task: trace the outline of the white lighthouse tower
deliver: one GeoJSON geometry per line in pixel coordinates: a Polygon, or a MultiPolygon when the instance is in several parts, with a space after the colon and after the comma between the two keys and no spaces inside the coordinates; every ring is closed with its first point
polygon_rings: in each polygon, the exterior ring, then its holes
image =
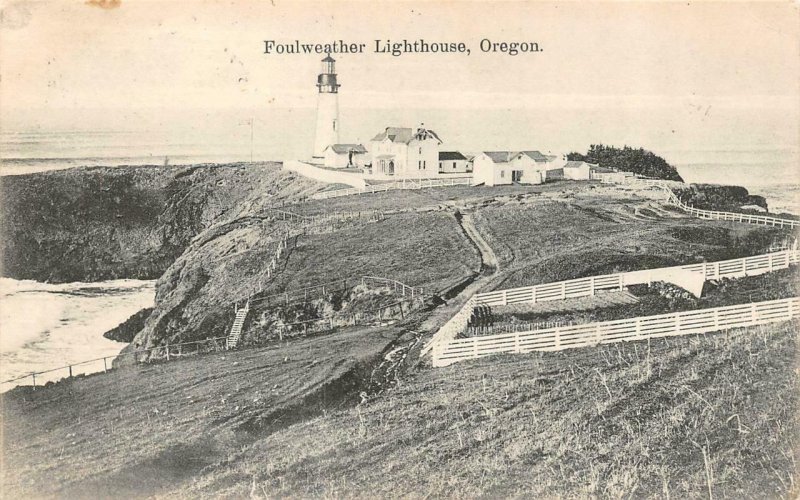
{"type": "Polygon", "coordinates": [[[324,151],[329,145],[338,143],[340,126],[338,112],[338,90],[340,86],[337,82],[337,77],[335,67],[335,60],[328,54],[322,61],[322,69],[317,80],[318,96],[317,119],[313,157],[320,159],[324,157],[324,151]]]}

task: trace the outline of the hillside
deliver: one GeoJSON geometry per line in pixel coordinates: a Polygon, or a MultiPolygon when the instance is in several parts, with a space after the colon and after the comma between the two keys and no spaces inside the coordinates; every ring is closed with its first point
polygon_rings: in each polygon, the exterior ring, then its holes
{"type": "Polygon", "coordinates": [[[244,445],[294,422],[357,402],[362,380],[367,378],[387,347],[403,334],[399,328],[353,329],[328,336],[234,353],[219,353],[167,363],[137,366],[49,385],[34,392],[22,387],[4,395],[1,402],[4,464],[1,490],[6,498],[27,498],[53,495],[70,498],[124,497],[169,491],[198,475],[205,466],[225,461],[244,445]]]}
{"type": "MultiPolygon", "coordinates": [[[[156,305],[113,332],[141,347],[223,335],[231,328],[235,302],[255,297],[242,335],[246,348],[168,362],[119,367],[109,373],[67,380],[33,391],[23,386],[3,395],[0,404],[4,459],[2,486],[11,497],[132,496],[212,497],[405,496],[471,497],[706,496],[710,487],[714,497],[791,497],[797,471],[791,459],[798,435],[797,321],[718,334],[538,354],[490,357],[435,370],[418,359],[422,344],[474,291],[547,282],[608,272],[753,255],[790,236],[789,230],[719,221],[697,220],[660,203],[661,192],[566,181],[537,186],[456,187],[299,201],[319,185],[296,183],[270,166],[242,174],[254,185],[226,211],[204,222],[157,281],[156,305]],[[426,290],[425,305],[391,321],[276,339],[268,328],[277,315],[330,314],[345,299],[334,294],[301,308],[257,299],[308,285],[367,274],[391,277],[426,290]],[[265,269],[285,231],[295,226],[267,209],[277,197],[287,201],[285,210],[310,215],[381,209],[378,219],[350,219],[307,231],[290,240],[274,276],[267,278],[265,269]]],[[[762,289],[794,294],[794,270],[714,286],[705,300],[712,304],[738,303],[759,297],[762,289]]],[[[389,295],[347,296],[350,305],[365,306],[390,299],[389,295]]],[[[654,300],[634,306],[644,314],[649,304],[671,311],[677,304],[654,300]]]]}
{"type": "Polygon", "coordinates": [[[301,199],[321,189],[323,185],[280,170],[280,164],[269,163],[254,165],[237,164],[225,165],[177,166],[86,167],[0,178],[0,197],[4,214],[0,221],[0,248],[2,276],[52,282],[95,281],[120,278],[157,279],[182,253],[193,237],[220,218],[235,214],[240,205],[262,205],[281,204],[301,199]]]}
{"type": "Polygon", "coordinates": [[[9,496],[166,496],[184,498],[212,497],[429,496],[456,498],[483,496],[705,498],[709,485],[715,498],[791,498],[798,471],[791,459],[800,430],[797,321],[767,328],[745,329],[721,334],[545,353],[492,357],[434,370],[408,366],[400,384],[390,391],[371,391],[366,400],[357,394],[370,388],[372,366],[400,334],[400,329],[350,331],[266,348],[125,369],[49,386],[34,393],[17,389],[2,399],[5,462],[3,484],[9,496]]]}

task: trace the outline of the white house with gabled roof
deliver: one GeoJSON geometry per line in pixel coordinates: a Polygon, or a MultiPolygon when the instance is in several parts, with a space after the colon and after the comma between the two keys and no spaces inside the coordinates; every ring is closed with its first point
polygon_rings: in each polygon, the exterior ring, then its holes
{"type": "Polygon", "coordinates": [[[557,155],[546,155],[538,151],[488,151],[478,154],[473,161],[473,184],[483,184],[490,186],[516,183],[525,184],[540,184],[549,179],[560,177],[555,173],[563,166],[563,162],[559,162],[557,155]],[[553,172],[549,176],[548,172],[553,172]]]}
{"type": "Polygon", "coordinates": [[[438,176],[439,168],[439,146],[443,143],[435,132],[420,126],[415,132],[412,128],[396,127],[388,127],[382,132],[373,137],[368,146],[369,154],[371,158],[371,169],[368,174],[374,178],[390,179],[397,178],[432,178],[438,176]]]}

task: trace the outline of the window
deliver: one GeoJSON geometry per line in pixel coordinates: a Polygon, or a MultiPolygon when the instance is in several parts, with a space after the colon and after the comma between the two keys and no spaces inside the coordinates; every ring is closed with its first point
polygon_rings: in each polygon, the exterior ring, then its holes
{"type": "Polygon", "coordinates": [[[422,161],[418,161],[418,170],[422,169],[422,161]]]}
{"type": "Polygon", "coordinates": [[[334,131],[337,130],[337,120],[333,120],[333,129],[334,131]]]}
{"type": "Polygon", "coordinates": [[[422,152],[422,147],[419,147],[419,153],[421,156],[422,152]]]}
{"type": "Polygon", "coordinates": [[[422,162],[422,168],[425,169],[426,169],[426,162],[424,159],[422,162]]]}
{"type": "Polygon", "coordinates": [[[456,166],[456,162],[454,161],[452,165],[453,169],[454,169],[458,168],[456,166]]]}
{"type": "Polygon", "coordinates": [[[500,177],[503,178],[504,178],[504,170],[500,170],[500,177]]]}

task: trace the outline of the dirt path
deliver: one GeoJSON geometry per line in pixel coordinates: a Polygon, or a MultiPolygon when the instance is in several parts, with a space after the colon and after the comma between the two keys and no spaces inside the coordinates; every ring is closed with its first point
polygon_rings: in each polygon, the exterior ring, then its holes
{"type": "Polygon", "coordinates": [[[460,221],[465,233],[472,241],[478,249],[481,255],[482,265],[482,271],[485,267],[489,272],[486,274],[492,274],[497,273],[500,269],[499,261],[491,246],[487,243],[474,224],[472,214],[463,214],[460,221]]]}
{"type": "Polygon", "coordinates": [[[467,299],[500,277],[498,273],[500,269],[499,260],[491,247],[485,240],[476,227],[471,214],[463,214],[457,211],[455,215],[465,234],[472,242],[479,251],[481,258],[481,268],[479,272],[469,278],[469,283],[456,295],[451,298],[447,303],[437,307],[427,319],[421,324],[421,329],[426,332],[432,333],[452,317],[461,307],[467,299]]]}

